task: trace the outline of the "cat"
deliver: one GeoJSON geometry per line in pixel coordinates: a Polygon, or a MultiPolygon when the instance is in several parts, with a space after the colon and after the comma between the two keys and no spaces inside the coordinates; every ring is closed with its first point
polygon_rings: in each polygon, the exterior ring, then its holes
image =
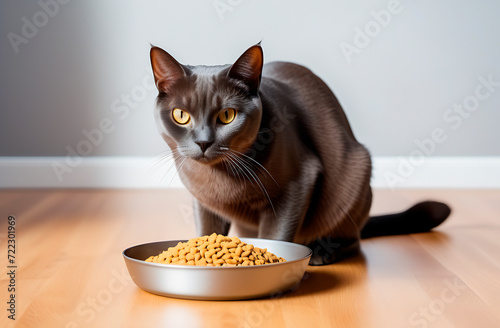
{"type": "Polygon", "coordinates": [[[198,235],[206,235],[214,232],[226,235],[231,225],[241,236],[283,240],[307,245],[314,251],[310,265],[329,264],[357,254],[360,248],[360,238],[428,231],[443,222],[451,212],[446,204],[430,201],[419,203],[402,213],[369,218],[372,196],[370,181],[372,169],[370,155],[366,148],[356,140],[341,106],[333,93],[321,79],[303,66],[286,62],[272,62],[264,65],[263,52],[260,43],[246,50],[232,65],[212,66],[196,66],[182,65],[163,49],[152,45],[150,55],[154,79],[159,93],[156,101],[155,120],[159,133],[170,148],[181,180],[194,197],[194,215],[198,235]]]}

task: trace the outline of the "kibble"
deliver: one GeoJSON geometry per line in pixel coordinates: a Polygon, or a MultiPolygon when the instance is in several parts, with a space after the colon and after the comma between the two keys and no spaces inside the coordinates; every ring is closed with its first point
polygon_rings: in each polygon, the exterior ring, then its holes
{"type": "Polygon", "coordinates": [[[286,260],[271,253],[265,248],[259,248],[241,241],[238,237],[229,237],[214,233],[212,235],[194,238],[186,242],[181,242],[156,256],[151,256],[144,261],[148,262],[166,264],[205,266],[251,266],[285,262],[286,260]]]}

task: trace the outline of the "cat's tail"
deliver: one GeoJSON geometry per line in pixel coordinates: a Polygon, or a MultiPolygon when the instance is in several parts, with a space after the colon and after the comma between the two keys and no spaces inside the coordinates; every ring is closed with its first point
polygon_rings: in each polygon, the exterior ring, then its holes
{"type": "Polygon", "coordinates": [[[442,223],[450,214],[451,210],[446,204],[432,201],[425,201],[417,204],[405,211],[400,213],[380,216],[371,217],[361,231],[361,238],[369,238],[378,236],[397,235],[424,232],[428,231],[442,223]]]}

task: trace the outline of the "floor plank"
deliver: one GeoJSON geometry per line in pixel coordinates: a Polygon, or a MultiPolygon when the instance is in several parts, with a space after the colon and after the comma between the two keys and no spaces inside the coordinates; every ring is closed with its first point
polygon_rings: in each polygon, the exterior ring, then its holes
{"type": "MultiPolygon", "coordinates": [[[[372,214],[379,214],[403,210],[418,201],[432,199],[444,201],[453,208],[452,217],[434,232],[419,234],[368,239],[362,242],[363,255],[330,266],[309,267],[298,289],[275,298],[232,302],[214,302],[181,300],[157,296],[143,291],[134,285],[127,272],[121,253],[127,247],[146,242],[174,239],[187,239],[195,236],[191,196],[184,190],[0,190],[0,245],[5,271],[7,264],[7,216],[16,216],[17,250],[16,327],[341,327],[500,327],[500,190],[375,190],[372,214]]],[[[2,301],[7,300],[8,276],[3,274],[0,280],[2,301]]],[[[0,320],[0,327],[15,326],[4,310],[0,320]]]]}

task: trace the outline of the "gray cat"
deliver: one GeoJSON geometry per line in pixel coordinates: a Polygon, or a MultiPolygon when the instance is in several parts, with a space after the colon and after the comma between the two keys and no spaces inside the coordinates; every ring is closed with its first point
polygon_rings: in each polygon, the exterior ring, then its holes
{"type": "Polygon", "coordinates": [[[370,186],[371,162],[369,151],[355,139],[343,110],[333,93],[322,80],[306,68],[292,63],[274,62],[264,65],[262,48],[259,44],[248,48],[233,65],[213,66],[183,66],[162,49],[152,46],[150,54],[155,81],[159,92],[155,117],[159,132],[172,151],[180,178],[195,198],[194,204],[197,233],[201,235],[216,233],[227,234],[231,225],[237,229],[239,236],[285,240],[307,245],[314,250],[310,264],[317,265],[328,264],[358,253],[360,238],[428,231],[445,220],[451,211],[447,205],[430,201],[417,204],[403,213],[369,218],[372,195],[370,186]]]}

